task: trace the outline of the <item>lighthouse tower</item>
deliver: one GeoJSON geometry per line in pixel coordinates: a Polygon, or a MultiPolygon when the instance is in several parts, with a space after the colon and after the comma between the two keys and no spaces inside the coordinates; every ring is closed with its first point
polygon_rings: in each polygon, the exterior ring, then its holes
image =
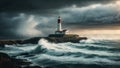
{"type": "Polygon", "coordinates": [[[57,22],[57,31],[56,29],[55,34],[63,35],[67,33],[65,32],[68,30],[63,30],[62,27],[62,20],[60,16],[59,15],[57,22]]]}
{"type": "Polygon", "coordinates": [[[57,31],[62,31],[61,19],[60,15],[58,18],[57,24],[58,23],[57,31]]]}

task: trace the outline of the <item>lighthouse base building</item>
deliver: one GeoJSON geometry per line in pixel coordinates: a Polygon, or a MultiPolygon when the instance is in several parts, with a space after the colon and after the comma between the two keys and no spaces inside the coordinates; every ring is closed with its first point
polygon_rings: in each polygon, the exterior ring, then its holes
{"type": "Polygon", "coordinates": [[[67,30],[66,29],[62,29],[62,21],[60,16],[59,15],[57,22],[57,31],[56,29],[55,34],[50,34],[49,37],[64,37],[62,36],[66,35],[67,30]]]}

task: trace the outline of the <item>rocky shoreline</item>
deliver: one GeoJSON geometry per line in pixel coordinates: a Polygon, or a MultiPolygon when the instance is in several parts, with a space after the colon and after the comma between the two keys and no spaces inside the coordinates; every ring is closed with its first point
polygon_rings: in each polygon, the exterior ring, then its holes
{"type": "Polygon", "coordinates": [[[29,39],[23,40],[0,40],[0,47],[5,47],[5,45],[9,45],[18,44],[30,44],[28,43],[33,44],[38,44],[38,41],[41,39],[45,39],[49,41],[49,42],[60,43],[66,42],[79,43],[80,40],[85,40],[88,38],[84,37],[72,37],[68,36],[66,37],[34,37],[29,39]]]}
{"type": "Polygon", "coordinates": [[[39,66],[29,66],[33,63],[26,60],[22,59],[18,59],[11,57],[7,54],[0,52],[0,68],[43,68],[39,66]]]}

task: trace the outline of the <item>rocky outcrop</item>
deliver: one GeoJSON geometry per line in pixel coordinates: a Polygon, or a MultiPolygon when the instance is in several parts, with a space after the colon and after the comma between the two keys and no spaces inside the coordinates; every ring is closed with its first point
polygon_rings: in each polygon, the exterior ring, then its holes
{"type": "Polygon", "coordinates": [[[45,39],[47,37],[32,37],[34,38],[27,39],[22,42],[22,44],[30,43],[31,44],[38,44],[38,41],[43,38],[45,39]]]}
{"type": "Polygon", "coordinates": [[[29,39],[23,41],[23,43],[28,43],[37,44],[40,39],[42,38],[48,40],[50,42],[59,43],[70,42],[75,43],[79,43],[79,41],[83,40],[87,40],[87,37],[79,37],[79,35],[72,34],[64,35],[59,35],[51,34],[47,37],[36,37],[29,39]]]}
{"type": "Polygon", "coordinates": [[[5,44],[9,45],[16,44],[22,44],[23,40],[0,40],[0,48],[6,47],[5,46],[5,44]]]}
{"type": "Polygon", "coordinates": [[[42,68],[39,66],[30,66],[31,63],[32,65],[32,63],[26,60],[21,59],[17,59],[13,58],[8,55],[4,53],[0,52],[0,68],[42,68]]]}
{"type": "Polygon", "coordinates": [[[60,43],[66,42],[79,43],[80,40],[85,40],[88,38],[86,37],[80,37],[77,35],[72,34],[74,35],[57,35],[51,34],[53,35],[49,35],[48,37],[36,37],[24,40],[12,40],[0,41],[0,47],[6,47],[3,45],[8,44],[6,45],[19,44],[29,44],[27,43],[33,44],[37,44],[39,40],[43,38],[44,39],[48,40],[49,42],[60,43]]]}
{"type": "MultiPolygon", "coordinates": [[[[19,62],[17,62],[18,60],[16,60],[10,57],[11,57],[4,53],[0,53],[0,68],[20,68],[20,66],[18,65],[19,62]],[[16,63],[17,62],[17,63],[16,63]]],[[[19,60],[20,61],[20,60],[19,60]]]]}
{"type": "Polygon", "coordinates": [[[75,43],[79,43],[80,40],[86,40],[88,38],[84,37],[76,37],[78,38],[74,37],[63,37],[59,38],[53,37],[47,37],[49,38],[45,38],[50,42],[59,43],[70,42],[75,43]]]}

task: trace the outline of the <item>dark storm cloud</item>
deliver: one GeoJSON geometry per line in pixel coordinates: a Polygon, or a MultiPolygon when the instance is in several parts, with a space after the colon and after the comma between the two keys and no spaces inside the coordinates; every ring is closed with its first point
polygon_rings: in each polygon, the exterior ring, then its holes
{"type": "Polygon", "coordinates": [[[0,12],[32,12],[30,13],[34,12],[38,12],[41,13],[42,11],[42,13],[46,11],[47,13],[49,9],[49,13],[51,9],[58,9],[59,8],[71,6],[72,4],[76,4],[78,6],[85,6],[96,3],[108,3],[112,0],[0,0],[0,12]]]}
{"type": "Polygon", "coordinates": [[[24,22],[29,19],[29,16],[26,15],[26,16],[22,13],[17,14],[19,13],[0,13],[0,39],[23,39],[26,37],[21,34],[25,32],[24,31],[20,33],[18,33],[18,30],[21,28],[23,27],[19,27],[27,23],[24,22]]]}
{"type": "Polygon", "coordinates": [[[16,17],[14,16],[19,16],[15,14],[9,14],[9,15],[4,13],[0,13],[0,39],[4,39],[5,37],[9,39],[10,38],[15,38],[19,36],[16,36],[16,32],[15,32],[17,27],[20,23],[19,24],[19,20],[14,20],[14,22],[12,18],[16,17]]]}
{"type": "Polygon", "coordinates": [[[116,7],[120,6],[118,4],[120,3],[116,2],[118,3],[107,4],[101,5],[103,4],[95,4],[83,7],[82,8],[78,7],[72,7],[66,8],[59,10],[59,11],[63,17],[65,24],[72,26],[75,26],[73,25],[86,28],[92,27],[93,28],[99,28],[101,25],[101,27],[104,26],[109,26],[117,24],[118,26],[120,23],[120,15],[119,8],[116,7]]]}

